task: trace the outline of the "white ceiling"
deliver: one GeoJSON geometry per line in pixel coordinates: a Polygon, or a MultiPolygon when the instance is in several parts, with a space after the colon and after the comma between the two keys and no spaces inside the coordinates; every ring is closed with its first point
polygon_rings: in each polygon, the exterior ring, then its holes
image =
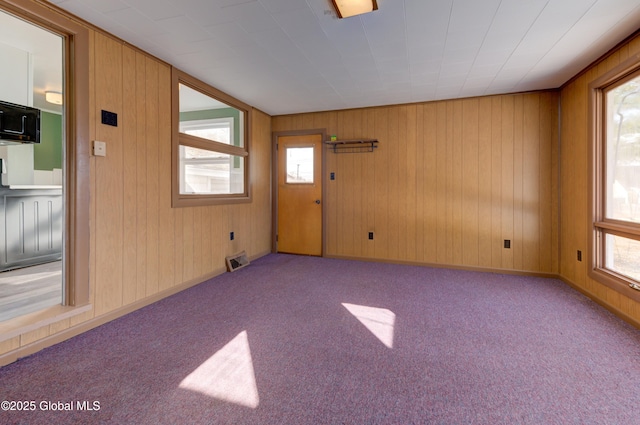
{"type": "Polygon", "coordinates": [[[346,19],[337,19],[330,0],[49,0],[59,6],[227,93],[272,115],[414,102],[554,88],[561,85],[640,26],[640,0],[378,0],[379,11],[346,19]]]}

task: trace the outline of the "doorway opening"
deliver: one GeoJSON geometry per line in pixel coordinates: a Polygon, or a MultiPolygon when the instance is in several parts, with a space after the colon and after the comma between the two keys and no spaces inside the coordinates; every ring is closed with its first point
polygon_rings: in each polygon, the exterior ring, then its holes
{"type": "Polygon", "coordinates": [[[4,119],[0,144],[0,322],[57,305],[65,304],[64,254],[65,226],[65,113],[65,37],[0,9],[0,54],[3,58],[3,66],[0,72],[0,101],[4,119]],[[33,127],[35,136],[26,143],[11,138],[11,134],[29,133],[33,127]],[[33,114],[33,122],[6,119],[10,115],[19,118],[22,110],[33,114]]]}

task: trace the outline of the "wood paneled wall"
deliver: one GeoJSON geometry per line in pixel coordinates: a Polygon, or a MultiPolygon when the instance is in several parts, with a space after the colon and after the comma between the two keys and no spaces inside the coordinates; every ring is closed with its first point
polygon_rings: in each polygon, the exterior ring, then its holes
{"type": "Polygon", "coordinates": [[[252,203],[184,208],[171,208],[171,79],[169,66],[98,31],[91,31],[90,68],[90,139],[106,141],[107,157],[91,157],[90,297],[92,308],[88,312],[33,329],[0,343],[0,355],[55,336],[74,327],[80,327],[103,316],[112,316],[169,293],[175,287],[184,287],[225,271],[225,256],[245,250],[249,256],[256,257],[269,253],[271,246],[271,208],[270,187],[271,165],[271,117],[257,110],[253,111],[250,157],[252,203]],[[113,127],[101,124],[101,109],[118,113],[118,127],[113,127]],[[231,230],[235,235],[234,241],[228,240],[231,230]]]}
{"type": "Polygon", "coordinates": [[[633,55],[640,53],[640,36],[637,36],[614,51],[603,60],[588,69],[561,89],[561,105],[562,115],[561,138],[560,191],[561,189],[560,275],[583,291],[607,306],[640,324],[640,304],[589,278],[588,273],[590,262],[588,255],[584,255],[582,262],[577,261],[577,249],[587,254],[589,238],[592,234],[592,224],[589,220],[589,150],[591,145],[588,129],[589,91],[588,87],[591,82],[633,55]]]}
{"type": "Polygon", "coordinates": [[[338,154],[325,151],[326,171],[335,173],[335,180],[324,179],[328,198],[324,203],[326,218],[326,255],[491,269],[502,269],[555,274],[558,270],[558,200],[557,175],[558,133],[558,96],[556,91],[475,98],[406,105],[280,116],[271,119],[274,132],[324,128],[339,139],[376,138],[380,142],[374,153],[338,154]],[[511,239],[511,249],[502,248],[504,239],[511,239]],[[368,240],[368,232],[374,232],[374,240],[368,240]]]}

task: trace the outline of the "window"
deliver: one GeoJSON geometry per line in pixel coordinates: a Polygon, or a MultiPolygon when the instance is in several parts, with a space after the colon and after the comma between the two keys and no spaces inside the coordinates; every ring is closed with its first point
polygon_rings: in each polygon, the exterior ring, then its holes
{"type": "MultiPolygon", "coordinates": [[[[236,156],[180,145],[180,194],[238,194],[244,192],[244,158],[236,156]]],[[[230,145],[234,139],[234,117],[216,119],[185,121],[180,121],[180,132],[230,145]]]]}
{"type": "Polygon", "coordinates": [[[286,147],[286,184],[314,184],[314,147],[286,147]]]}
{"type": "Polygon", "coordinates": [[[225,94],[179,71],[173,69],[174,85],[174,126],[173,147],[174,162],[172,198],[174,207],[202,205],[221,203],[246,202],[249,198],[248,162],[249,158],[248,141],[250,110],[248,106],[225,94]]]}
{"type": "Polygon", "coordinates": [[[594,171],[593,175],[594,191],[594,218],[593,259],[595,263],[591,275],[596,279],[635,298],[640,299],[640,238],[640,63],[627,63],[607,74],[592,84],[593,93],[592,106],[595,117],[594,134],[594,171]]]}

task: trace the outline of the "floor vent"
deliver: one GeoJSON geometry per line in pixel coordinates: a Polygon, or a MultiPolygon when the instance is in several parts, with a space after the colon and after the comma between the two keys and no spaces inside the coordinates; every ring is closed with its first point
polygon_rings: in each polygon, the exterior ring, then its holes
{"type": "Polygon", "coordinates": [[[247,257],[245,251],[240,252],[240,253],[226,257],[226,263],[228,271],[232,272],[246,266],[250,264],[250,262],[247,257]]]}

